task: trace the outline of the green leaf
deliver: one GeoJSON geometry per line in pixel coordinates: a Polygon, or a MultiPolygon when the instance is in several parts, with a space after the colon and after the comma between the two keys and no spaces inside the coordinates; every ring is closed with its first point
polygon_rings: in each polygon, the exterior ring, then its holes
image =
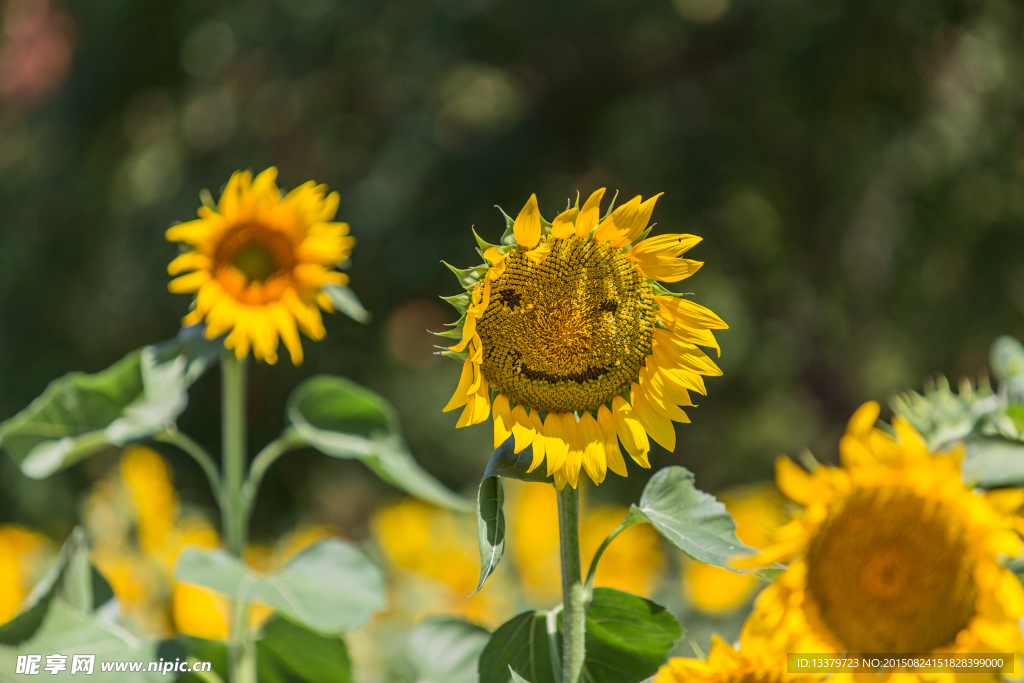
{"type": "Polygon", "coordinates": [[[364,324],[369,322],[371,318],[370,314],[362,305],[356,294],[349,287],[332,284],[327,284],[321,288],[327,295],[336,309],[356,321],[364,324]]]}
{"type": "Polygon", "coordinates": [[[467,512],[473,509],[473,502],[453,493],[420,467],[408,452],[398,432],[398,421],[391,407],[377,394],[344,378],[319,374],[304,381],[292,393],[287,404],[287,417],[298,433],[308,444],[331,457],[359,459],[385,481],[413,496],[454,510],[467,512]]]}
{"type": "Polygon", "coordinates": [[[257,656],[259,679],[262,683],[287,682],[297,680],[314,682],[327,681],[334,683],[352,683],[351,662],[345,642],[340,638],[321,635],[275,615],[263,626],[257,645],[257,656]]]}
{"type": "Polygon", "coordinates": [[[190,328],[173,340],[133,351],[109,368],[91,375],[73,372],[51,382],[44,393],[18,414],[0,424],[0,444],[31,478],[44,478],[109,446],[117,446],[148,437],[172,425],[188,403],[187,389],[202,373],[215,355],[213,347],[219,348],[219,342],[196,338],[199,332],[190,328]]]}
{"type": "Polygon", "coordinates": [[[981,380],[976,390],[968,381],[962,382],[957,393],[953,391],[947,378],[940,376],[926,385],[922,394],[912,391],[901,392],[890,400],[890,406],[895,414],[903,418],[921,434],[932,451],[944,449],[971,435],[975,430],[979,422],[988,416],[993,416],[999,409],[999,397],[993,393],[986,380],[981,380]]]}
{"type": "Polygon", "coordinates": [[[586,611],[586,655],[584,667],[586,681],[594,683],[635,683],[656,673],[677,640],[683,636],[683,630],[674,617],[663,607],[651,601],[625,592],[607,588],[596,588],[586,611]]]}
{"type": "Polygon", "coordinates": [[[479,665],[480,683],[508,683],[511,679],[510,668],[534,683],[557,683],[552,671],[551,659],[546,628],[546,614],[538,612],[525,612],[508,621],[495,631],[480,656],[479,665]]]}
{"type": "Polygon", "coordinates": [[[511,677],[512,683],[531,683],[525,679],[517,674],[510,666],[509,670],[511,677]]]}
{"type": "Polygon", "coordinates": [[[74,608],[87,612],[92,612],[110,599],[113,595],[109,585],[91,564],[84,531],[77,526],[69,536],[46,573],[36,584],[25,601],[25,606],[19,614],[0,626],[0,645],[16,645],[32,637],[41,625],[51,602],[56,597],[61,597],[74,608]]]}
{"type": "Polygon", "coordinates": [[[451,617],[435,617],[423,621],[412,630],[409,640],[409,653],[416,683],[478,683],[478,660],[491,635],[486,629],[451,617]]]}
{"type": "Polygon", "coordinates": [[[4,675],[15,672],[18,654],[39,654],[44,655],[39,672],[48,677],[48,673],[41,668],[46,664],[45,655],[60,654],[68,656],[64,675],[70,675],[73,654],[96,654],[93,673],[87,680],[98,683],[138,683],[165,680],[159,672],[102,672],[100,662],[121,661],[156,661],[157,642],[140,640],[118,626],[99,617],[75,608],[59,595],[52,600],[41,624],[31,638],[16,646],[0,646],[0,670],[4,675]]]}
{"type": "Polygon", "coordinates": [[[1015,338],[1008,336],[1001,336],[994,341],[990,350],[990,366],[993,374],[999,381],[1005,381],[1013,377],[1024,374],[1024,346],[1015,338]]]}
{"type": "Polygon", "coordinates": [[[514,439],[510,437],[494,451],[484,473],[484,478],[496,476],[530,482],[536,482],[553,483],[553,477],[547,476],[546,469],[543,465],[531,472],[527,472],[533,460],[532,446],[529,446],[518,454],[514,453],[514,439]]]}
{"type": "Polygon", "coordinates": [[[239,600],[263,602],[290,619],[323,634],[338,634],[353,630],[364,624],[372,612],[384,606],[383,578],[379,569],[362,553],[351,545],[338,539],[324,539],[309,546],[274,574],[266,576],[249,569],[233,556],[221,550],[212,549],[186,548],[179,557],[175,569],[175,579],[206,587],[239,600]]]}
{"type": "Polygon", "coordinates": [[[997,438],[984,438],[969,442],[961,466],[963,480],[968,484],[985,488],[1024,484],[1024,444],[997,438]]]}
{"type": "Polygon", "coordinates": [[[626,526],[647,521],[663,536],[693,559],[739,573],[746,573],[750,570],[739,570],[728,565],[731,558],[756,554],[756,550],[742,544],[735,534],[735,524],[725,507],[711,495],[697,489],[694,484],[694,475],[683,467],[674,466],[661,469],[650,479],[643,492],[639,506],[633,505],[626,520],[626,526]]]}
{"type": "MultiPolygon", "coordinates": [[[[273,615],[261,628],[256,641],[258,676],[260,683],[272,683],[298,681],[352,683],[351,662],[344,640],[336,636],[325,636],[309,630],[278,615],[273,615]]],[[[188,650],[189,655],[200,661],[208,661],[212,663],[213,672],[226,681],[228,655],[226,642],[187,637],[181,637],[188,650]]],[[[180,683],[208,683],[206,679],[191,673],[181,676],[180,683]]]]}
{"type": "Polygon", "coordinates": [[[477,514],[477,526],[481,565],[479,581],[474,594],[482,588],[484,583],[497,566],[504,552],[505,540],[505,521],[502,507],[504,498],[503,489],[499,476],[487,476],[481,482],[478,493],[477,514]]]}

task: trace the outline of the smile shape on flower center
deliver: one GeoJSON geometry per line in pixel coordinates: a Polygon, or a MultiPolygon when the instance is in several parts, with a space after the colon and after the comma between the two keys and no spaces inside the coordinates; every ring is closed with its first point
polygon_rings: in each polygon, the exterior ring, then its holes
{"type": "Polygon", "coordinates": [[[566,413],[596,408],[630,387],[650,350],[655,316],[652,288],[620,251],[589,237],[549,238],[550,252],[537,262],[520,249],[509,254],[505,271],[491,286],[495,293],[477,326],[483,345],[483,374],[508,399],[543,412],[566,413]]]}
{"type": "Polygon", "coordinates": [[[847,650],[855,652],[903,653],[928,652],[952,644],[975,613],[976,588],[973,579],[973,567],[962,527],[946,506],[900,486],[859,489],[824,525],[812,543],[807,558],[807,590],[819,619],[847,650]]]}

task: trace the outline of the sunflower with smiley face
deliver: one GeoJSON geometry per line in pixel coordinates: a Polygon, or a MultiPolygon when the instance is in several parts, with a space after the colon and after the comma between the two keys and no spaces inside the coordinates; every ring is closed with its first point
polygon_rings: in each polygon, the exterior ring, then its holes
{"type": "Polygon", "coordinates": [[[649,436],[671,452],[676,444],[673,422],[690,422],[682,407],[691,407],[690,391],[706,394],[703,376],[721,375],[721,370],[698,346],[720,350],[711,330],[728,328],[714,312],[665,289],[659,282],[677,282],[694,274],[703,263],[680,257],[702,239],[689,234],[669,234],[650,237],[647,225],[659,194],[644,201],[638,196],[601,217],[600,206],[605,190],[600,188],[581,206],[570,207],[549,223],[540,216],[536,195],[532,195],[497,246],[477,238],[485,263],[469,270],[455,270],[467,292],[447,299],[464,315],[445,336],[462,339],[444,352],[464,363],[459,385],[444,411],[463,409],[457,427],[481,423],[493,415],[495,448],[512,436],[516,454],[532,445],[531,472],[545,462],[557,488],[576,487],[582,468],[599,485],[609,470],[628,476],[619,441],[637,464],[649,469],[649,436]]]}

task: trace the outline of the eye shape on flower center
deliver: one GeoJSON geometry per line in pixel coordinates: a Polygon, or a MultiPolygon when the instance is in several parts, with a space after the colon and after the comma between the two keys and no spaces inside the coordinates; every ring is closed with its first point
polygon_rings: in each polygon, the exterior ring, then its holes
{"type": "Polygon", "coordinates": [[[287,236],[279,232],[258,224],[245,224],[232,229],[219,244],[213,260],[215,270],[228,265],[232,266],[244,275],[249,282],[265,282],[283,271],[288,271],[295,266],[294,250],[287,236]]]}
{"type": "Polygon", "coordinates": [[[547,238],[551,251],[538,261],[521,248],[509,253],[504,271],[492,285],[493,296],[477,325],[483,348],[482,370],[485,378],[510,400],[544,412],[564,413],[596,408],[630,387],[651,348],[655,311],[652,288],[619,250],[589,237],[547,238]]]}

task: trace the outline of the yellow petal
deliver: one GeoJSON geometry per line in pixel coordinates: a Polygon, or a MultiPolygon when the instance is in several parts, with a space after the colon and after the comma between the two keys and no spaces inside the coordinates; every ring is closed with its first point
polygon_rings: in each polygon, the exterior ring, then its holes
{"type": "Polygon", "coordinates": [[[211,279],[210,273],[204,270],[200,270],[179,277],[168,283],[168,291],[175,293],[188,293],[197,292],[205,283],[211,279]]]}
{"type": "Polygon", "coordinates": [[[614,420],[610,410],[606,405],[601,405],[598,411],[597,421],[603,435],[608,468],[620,476],[627,477],[628,472],[618,444],[614,420]]]}
{"type": "Polygon", "coordinates": [[[657,256],[668,257],[676,257],[687,251],[700,242],[702,238],[698,236],[686,234],[665,234],[654,237],[650,237],[638,243],[627,252],[626,258],[635,261],[639,261],[645,258],[657,256]]]}
{"type": "Polygon", "coordinates": [[[539,242],[541,234],[541,229],[539,208],[535,194],[531,194],[529,199],[515,220],[513,227],[513,232],[518,245],[526,249],[533,249],[539,242]]]}
{"type": "Polygon", "coordinates": [[[613,210],[611,214],[598,225],[594,235],[596,240],[608,242],[617,241],[626,235],[627,231],[624,226],[632,226],[638,216],[641,199],[639,195],[613,210]]]}
{"type": "Polygon", "coordinates": [[[511,412],[508,400],[503,394],[498,394],[493,403],[492,412],[494,427],[494,448],[498,448],[503,443],[512,435],[511,423],[512,425],[511,412]]]}
{"type": "Polygon", "coordinates": [[[779,490],[794,502],[806,506],[816,499],[816,492],[817,488],[814,477],[794,462],[787,456],[781,455],[776,458],[775,464],[776,474],[776,482],[779,490]]]}
{"type": "Polygon", "coordinates": [[[850,419],[847,426],[846,433],[860,438],[866,437],[870,433],[878,419],[880,412],[880,406],[878,402],[874,401],[868,401],[858,408],[850,419]]]}
{"type": "Polygon", "coordinates": [[[680,319],[690,326],[707,329],[728,329],[728,325],[711,310],[692,301],[680,297],[662,296],[655,296],[654,300],[660,308],[670,313],[673,318],[680,319]]]}
{"type": "Polygon", "coordinates": [[[526,256],[533,264],[538,265],[545,260],[545,259],[551,252],[551,242],[544,242],[537,247],[526,252],[526,256]]]}
{"type": "Polygon", "coordinates": [[[631,402],[635,416],[648,434],[668,451],[674,451],[675,443],[675,432],[672,421],[651,406],[645,393],[638,385],[633,383],[631,393],[631,402]]]}
{"type": "Polygon", "coordinates": [[[583,446],[583,465],[591,479],[597,484],[602,483],[606,476],[607,464],[603,436],[597,422],[589,411],[584,411],[579,420],[579,428],[583,446]]]}
{"type": "Polygon", "coordinates": [[[575,228],[577,237],[583,237],[589,234],[597,224],[600,218],[600,204],[605,192],[605,188],[600,188],[590,195],[584,204],[576,220],[575,228]]]}
{"type": "Polygon", "coordinates": [[[536,409],[531,409],[529,417],[534,430],[534,436],[532,444],[533,454],[533,459],[528,471],[528,473],[536,469],[545,458],[547,438],[544,434],[544,427],[540,415],[536,409]]]}
{"type": "Polygon", "coordinates": [[[574,220],[576,212],[576,208],[572,207],[561,213],[555,218],[552,224],[551,237],[557,239],[563,239],[573,236],[575,232],[574,220]]]}
{"type": "Polygon", "coordinates": [[[514,449],[514,453],[519,453],[532,443],[534,436],[534,430],[528,414],[520,403],[512,411],[512,432],[515,440],[514,449]]]}
{"type": "Polygon", "coordinates": [[[457,408],[463,406],[467,403],[469,394],[469,388],[474,378],[474,365],[470,359],[464,363],[458,386],[448,404],[444,407],[443,412],[448,412],[457,408]]]}
{"type": "Polygon", "coordinates": [[[583,448],[582,439],[576,417],[571,413],[564,413],[559,415],[561,419],[563,432],[568,443],[568,451],[562,471],[571,487],[576,488],[583,458],[583,448]]]}
{"type": "Polygon", "coordinates": [[[273,319],[281,339],[288,350],[293,364],[297,366],[303,362],[303,352],[295,320],[281,302],[271,306],[269,311],[273,319]]]}
{"type": "Polygon", "coordinates": [[[704,263],[688,259],[658,256],[651,256],[636,262],[636,269],[646,277],[664,282],[676,282],[689,277],[698,271],[704,263]]]}
{"type": "Polygon", "coordinates": [[[562,469],[568,455],[569,447],[568,439],[563,429],[561,418],[555,413],[548,413],[544,422],[544,432],[547,438],[546,444],[547,472],[549,476],[562,469]]]}
{"type": "Polygon", "coordinates": [[[612,407],[614,415],[616,431],[620,440],[633,460],[643,467],[650,468],[648,454],[650,449],[647,434],[641,424],[636,418],[630,405],[621,396],[615,396],[612,407]]]}
{"type": "Polygon", "coordinates": [[[210,270],[212,264],[210,258],[196,251],[189,251],[178,256],[168,265],[167,269],[168,275],[177,275],[184,272],[199,270],[210,270]]]}

